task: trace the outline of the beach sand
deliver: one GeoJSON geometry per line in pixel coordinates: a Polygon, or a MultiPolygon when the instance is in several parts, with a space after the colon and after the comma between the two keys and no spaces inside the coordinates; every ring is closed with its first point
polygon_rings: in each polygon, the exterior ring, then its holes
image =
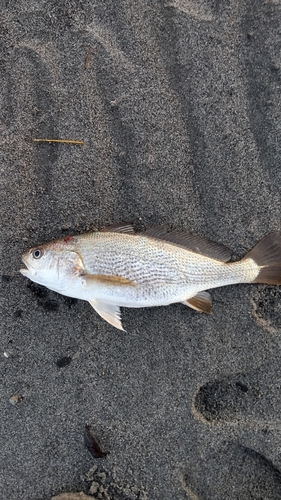
{"type": "Polygon", "coordinates": [[[88,303],[66,298],[28,281],[19,274],[22,253],[36,244],[120,222],[132,222],[138,230],[163,224],[207,237],[230,247],[235,258],[239,258],[267,233],[280,229],[280,147],[281,143],[280,52],[281,3],[277,0],[158,0],[33,1],[9,2],[1,8],[1,265],[2,283],[1,300],[0,497],[6,500],[47,500],[63,492],[84,492],[102,500],[218,500],[281,499],[281,434],[280,363],[281,349],[280,288],[262,285],[240,285],[212,290],[213,315],[202,315],[182,305],[122,311],[125,332],[117,331],[98,316],[88,303]],[[102,449],[110,452],[105,459],[94,459],[83,444],[84,425],[89,424],[102,449]],[[82,140],[84,145],[33,142],[35,138],[82,140]]]}

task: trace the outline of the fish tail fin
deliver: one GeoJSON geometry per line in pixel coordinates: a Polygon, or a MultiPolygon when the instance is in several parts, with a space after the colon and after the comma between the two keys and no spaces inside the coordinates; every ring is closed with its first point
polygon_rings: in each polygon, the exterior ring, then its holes
{"type": "Polygon", "coordinates": [[[255,283],[259,283],[281,285],[281,232],[272,232],[266,236],[251,250],[247,253],[243,260],[250,258],[255,262],[260,269],[256,277],[253,281],[255,283]]]}

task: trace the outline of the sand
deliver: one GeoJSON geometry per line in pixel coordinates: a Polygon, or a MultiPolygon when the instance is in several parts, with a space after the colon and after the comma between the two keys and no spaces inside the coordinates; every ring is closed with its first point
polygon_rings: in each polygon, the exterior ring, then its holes
{"type": "Polygon", "coordinates": [[[207,237],[230,247],[237,259],[267,233],[280,229],[281,210],[280,195],[280,113],[280,41],[281,3],[277,0],[158,0],[32,1],[3,2],[1,10],[1,271],[2,277],[1,300],[0,497],[6,500],[47,500],[66,491],[86,493],[102,500],[218,500],[281,499],[281,439],[280,360],[281,350],[280,289],[262,285],[240,285],[213,290],[213,315],[202,315],[182,305],[140,310],[123,310],[124,332],[118,331],[102,320],[86,302],[71,300],[32,283],[18,273],[22,252],[34,245],[70,234],[76,234],[118,222],[130,221],[139,229],[163,224],[207,237]],[[83,444],[84,425],[89,424],[102,449],[110,452],[105,459],[94,459],[83,444]],[[82,140],[84,145],[33,142],[34,138],[82,140]]]}

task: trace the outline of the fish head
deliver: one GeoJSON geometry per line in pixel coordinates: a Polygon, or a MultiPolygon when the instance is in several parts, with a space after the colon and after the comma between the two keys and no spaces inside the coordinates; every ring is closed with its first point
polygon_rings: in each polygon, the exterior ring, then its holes
{"type": "Polygon", "coordinates": [[[64,240],[37,246],[29,250],[22,255],[22,260],[26,267],[20,269],[21,274],[27,277],[31,280],[46,287],[61,293],[67,288],[74,278],[82,273],[83,269],[83,264],[79,255],[73,248],[65,248],[64,240]]]}

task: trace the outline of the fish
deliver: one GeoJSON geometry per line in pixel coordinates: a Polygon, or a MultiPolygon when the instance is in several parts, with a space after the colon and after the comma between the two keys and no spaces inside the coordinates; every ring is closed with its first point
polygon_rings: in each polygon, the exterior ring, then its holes
{"type": "Polygon", "coordinates": [[[33,281],[63,295],[87,301],[104,320],[118,329],[123,330],[120,307],[137,308],[160,306],[165,306],[175,303],[182,303],[200,312],[211,313],[212,301],[208,289],[241,283],[261,283],[281,285],[281,232],[276,231],[268,234],[239,261],[230,262],[231,252],[226,246],[210,241],[203,237],[187,233],[181,230],[171,230],[158,226],[139,233],[135,232],[132,224],[117,224],[101,230],[75,236],[70,236],[31,248],[21,256],[26,267],[19,270],[23,275],[33,281]]]}

